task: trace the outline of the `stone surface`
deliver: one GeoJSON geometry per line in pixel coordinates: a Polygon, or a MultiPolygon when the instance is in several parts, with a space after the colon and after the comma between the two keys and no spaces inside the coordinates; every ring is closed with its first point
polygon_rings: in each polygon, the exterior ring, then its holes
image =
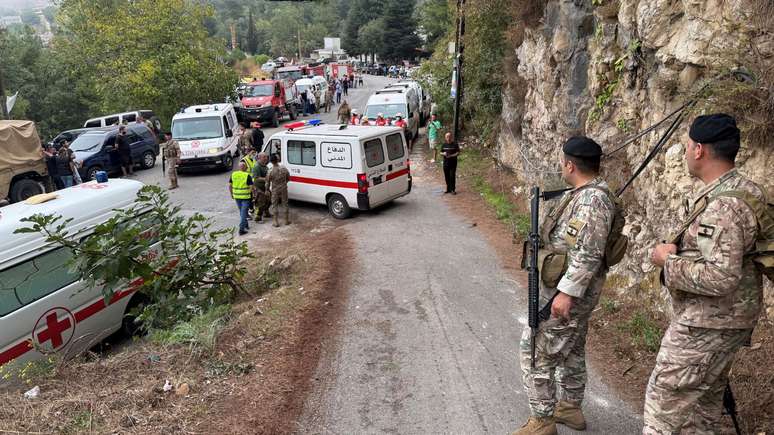
{"type": "MultiPolygon", "coordinates": [[[[597,139],[606,151],[616,147],[636,132],[657,122],[684,103],[686,94],[708,77],[716,75],[750,40],[762,52],[770,55],[774,49],[771,33],[757,31],[744,17],[744,0],[604,0],[595,8],[589,2],[550,0],[546,5],[542,20],[525,30],[523,40],[514,50],[518,59],[518,69],[507,73],[518,75],[519,90],[504,88],[501,132],[497,145],[497,155],[501,163],[518,173],[523,184],[532,185],[537,180],[546,188],[558,187],[557,160],[561,144],[569,135],[583,133],[597,139]],[[590,117],[599,95],[609,94],[595,120],[590,117]]],[[[624,196],[628,222],[626,231],[633,237],[627,259],[612,271],[637,287],[654,269],[647,260],[649,247],[672,231],[685,214],[683,202],[700,188],[700,183],[688,176],[682,159],[688,123],[684,123],[668,142],[660,154],[631,186],[624,196]]],[[[604,171],[612,186],[621,186],[659,139],[666,125],[603,161],[604,171]]],[[[774,194],[774,154],[760,145],[756,147],[744,143],[737,160],[740,170],[774,194]]],[[[769,283],[765,294],[769,307],[774,306],[774,294],[769,283]]],[[[743,135],[746,124],[741,120],[743,135]]]]}

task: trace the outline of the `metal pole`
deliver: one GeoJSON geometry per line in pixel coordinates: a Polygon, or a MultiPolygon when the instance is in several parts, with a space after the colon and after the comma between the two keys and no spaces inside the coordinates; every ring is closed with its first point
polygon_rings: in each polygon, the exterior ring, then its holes
{"type": "Polygon", "coordinates": [[[462,86],[462,74],[463,64],[464,38],[465,27],[464,18],[464,6],[465,0],[457,0],[457,29],[455,43],[455,54],[454,67],[456,74],[454,74],[455,78],[455,87],[456,89],[454,105],[453,138],[455,141],[459,139],[461,103],[463,91],[462,86]]]}
{"type": "Polygon", "coordinates": [[[301,63],[302,57],[301,40],[301,36],[300,27],[297,31],[298,51],[298,56],[299,64],[301,63]]]}
{"type": "MultiPolygon", "coordinates": [[[[7,112],[5,91],[4,88],[4,81],[2,73],[2,68],[0,68],[0,120],[9,119],[10,117],[7,112]]],[[[5,30],[0,28],[0,37],[4,35],[5,30]]]]}

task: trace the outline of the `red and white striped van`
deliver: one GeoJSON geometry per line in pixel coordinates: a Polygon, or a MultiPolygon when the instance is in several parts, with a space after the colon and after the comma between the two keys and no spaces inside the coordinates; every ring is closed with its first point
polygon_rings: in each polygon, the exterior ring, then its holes
{"type": "Polygon", "coordinates": [[[280,154],[282,164],[286,166],[291,176],[288,191],[290,199],[327,205],[332,215],[340,220],[349,217],[352,209],[367,210],[377,207],[408,194],[411,190],[412,181],[410,172],[408,148],[402,129],[398,127],[379,127],[343,125],[339,124],[307,126],[301,122],[286,125],[287,130],[273,135],[264,147],[264,152],[271,154],[280,154]]]}

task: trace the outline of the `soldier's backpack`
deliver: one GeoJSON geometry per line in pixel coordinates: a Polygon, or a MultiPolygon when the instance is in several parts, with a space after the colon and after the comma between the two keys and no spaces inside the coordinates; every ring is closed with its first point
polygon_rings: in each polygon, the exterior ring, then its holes
{"type": "MultiPolygon", "coordinates": [[[[604,192],[613,203],[615,208],[612,225],[605,249],[605,265],[609,268],[617,264],[623,259],[628,247],[628,238],[622,233],[625,223],[625,218],[620,201],[612,192],[596,185],[582,187],[579,189],[593,188],[604,192]]],[[[541,279],[546,287],[555,288],[566,271],[568,266],[568,258],[566,253],[554,252],[548,249],[541,249],[537,256],[541,279]]],[[[545,243],[556,225],[563,212],[572,201],[575,195],[565,195],[561,202],[546,216],[540,231],[541,240],[545,243]]]]}
{"type": "Polygon", "coordinates": [[[684,233],[697,217],[705,210],[709,203],[720,197],[732,197],[741,200],[751,208],[756,217],[758,228],[758,234],[753,251],[746,254],[768,279],[774,281],[774,204],[766,201],[762,201],[748,191],[730,190],[717,193],[710,197],[701,198],[688,218],[679,229],[675,236],[670,239],[671,243],[678,244],[684,233]]]}

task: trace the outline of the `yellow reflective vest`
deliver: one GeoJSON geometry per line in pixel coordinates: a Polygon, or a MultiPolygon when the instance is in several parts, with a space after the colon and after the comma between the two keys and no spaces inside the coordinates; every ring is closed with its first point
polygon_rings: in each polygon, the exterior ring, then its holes
{"type": "Polygon", "coordinates": [[[234,171],[231,175],[231,184],[232,194],[234,199],[251,199],[251,189],[247,182],[249,176],[249,172],[239,171],[234,171]]]}
{"type": "Polygon", "coordinates": [[[254,167],[256,163],[256,162],[251,156],[247,155],[240,160],[244,161],[247,166],[247,171],[248,173],[252,173],[254,167]]]}

